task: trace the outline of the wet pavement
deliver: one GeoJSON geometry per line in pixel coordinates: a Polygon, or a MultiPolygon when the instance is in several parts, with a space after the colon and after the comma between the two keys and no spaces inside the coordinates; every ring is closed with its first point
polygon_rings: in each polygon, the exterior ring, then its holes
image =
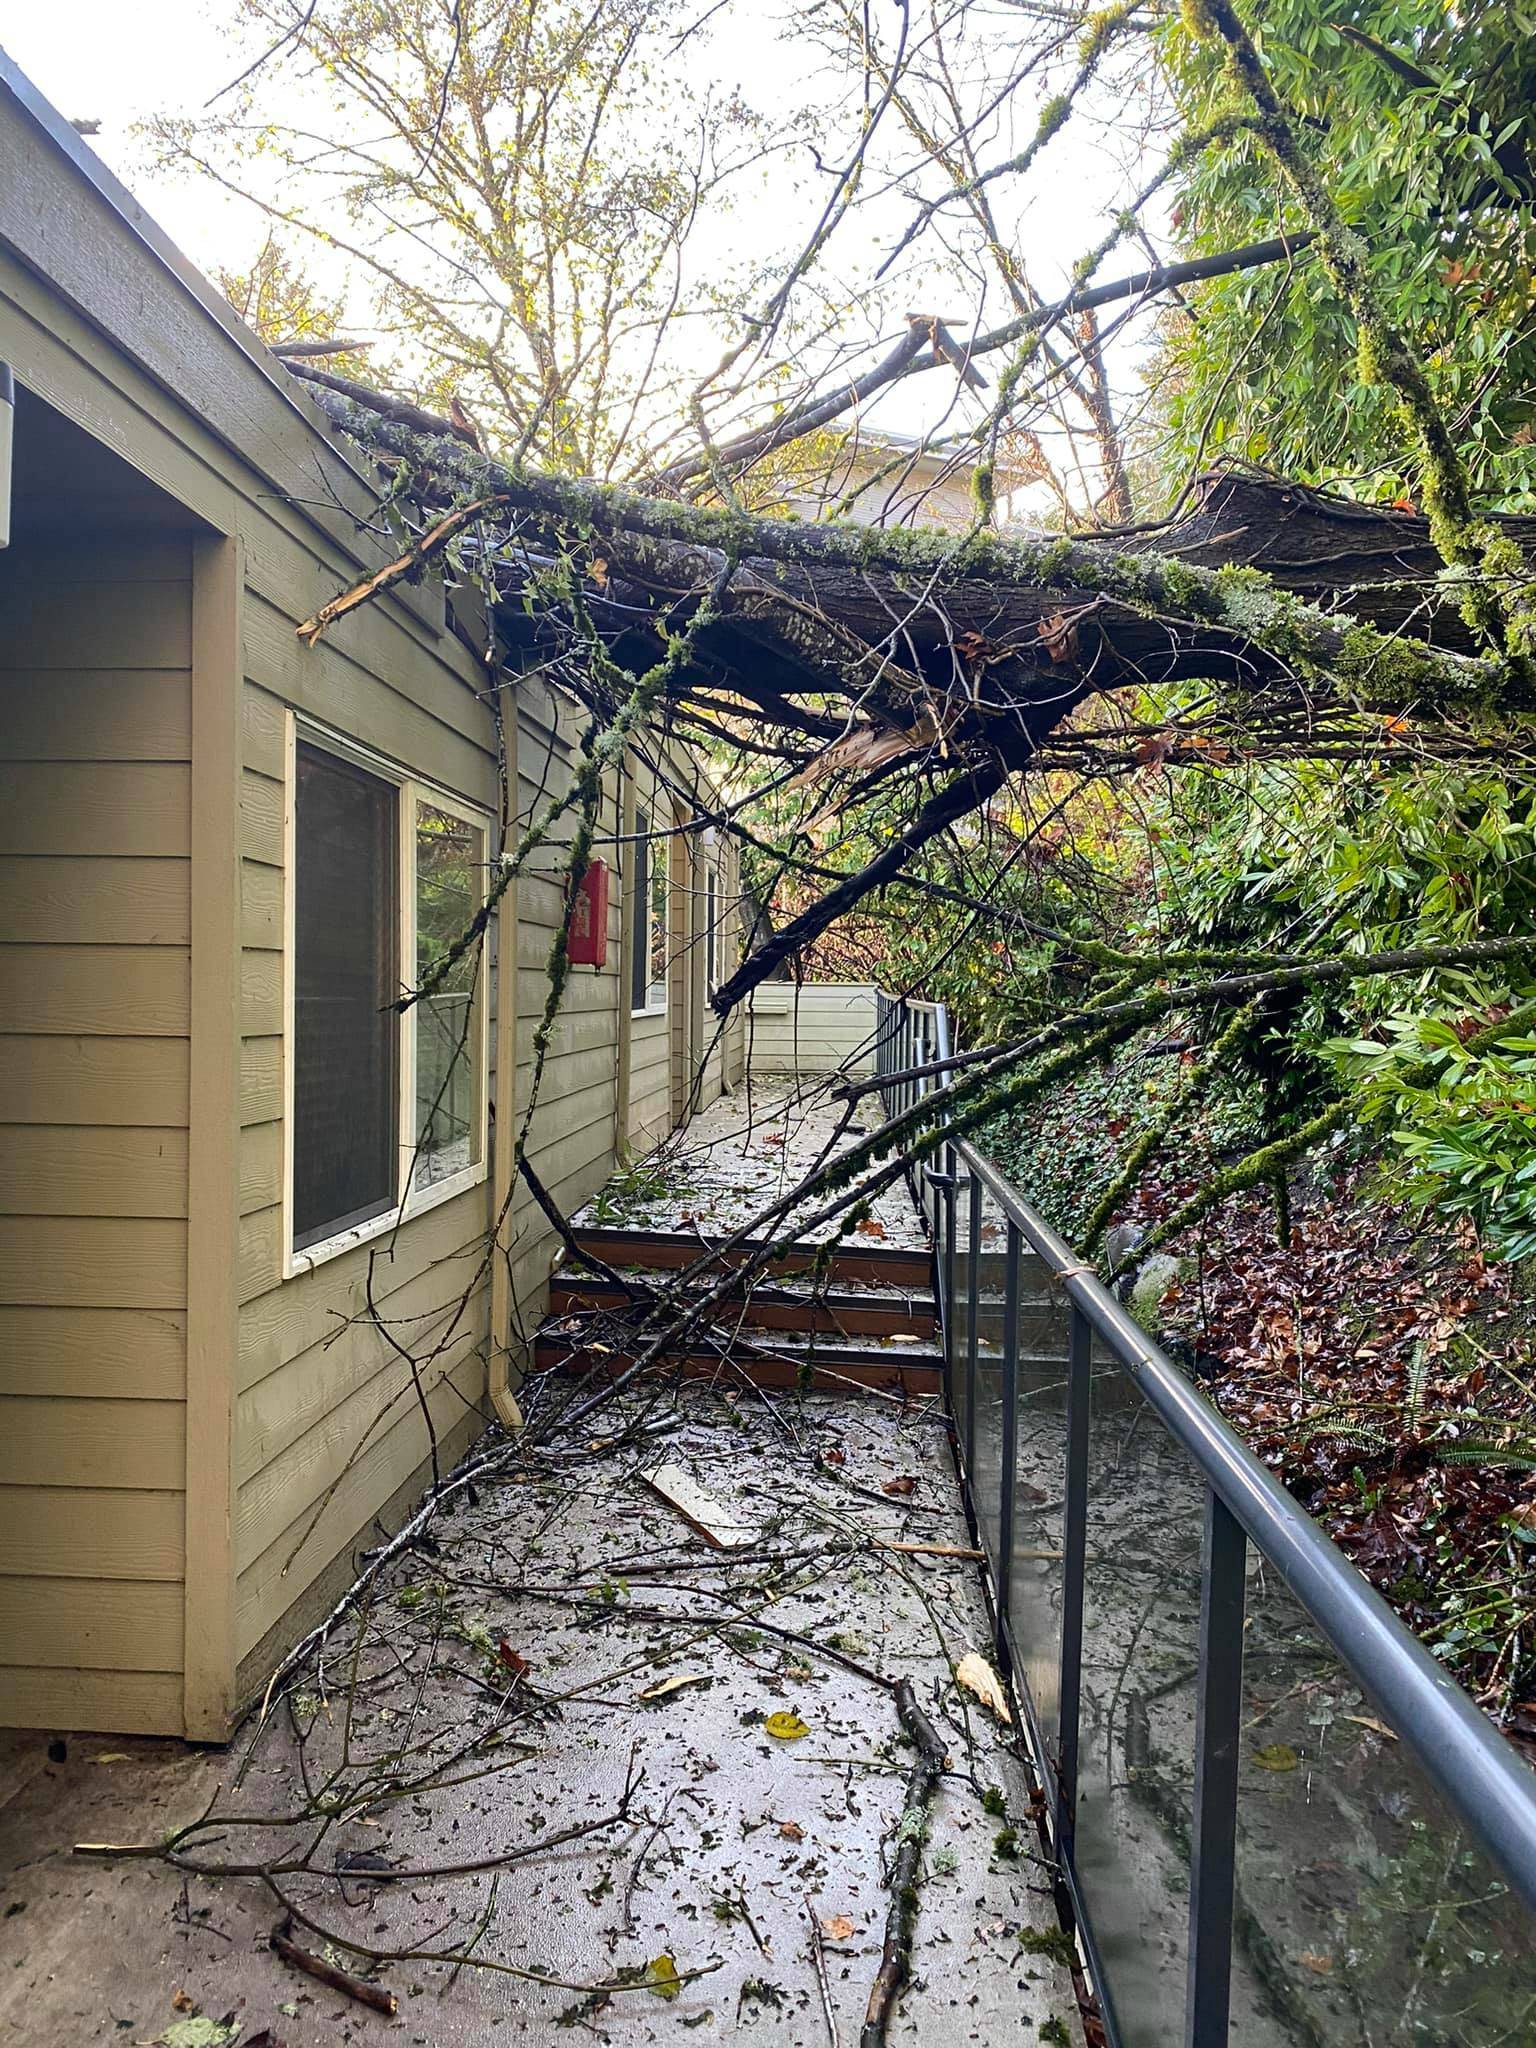
{"type": "MultiPolygon", "coordinates": [[[[1080,2039],[1012,1732],[954,1678],[955,1664],[989,1640],[980,1581],[960,1513],[946,1427],[935,1407],[874,1398],[722,1393],[700,1387],[648,1389],[589,1418],[577,1441],[507,1442],[495,1475],[446,1503],[425,1540],[383,1570],[362,1612],[228,1754],[89,1736],[48,1754],[45,1738],[16,1738],[0,1785],[0,2035],[30,2044],[171,2041],[190,2019],[231,2017],[241,2043],[607,2041],[855,2042],[882,1950],[889,1866],[914,1753],[901,1736],[887,1682],[910,1677],[950,1752],[925,1845],[912,1978],[889,2029],[893,2044],[1080,2039]],[[376,2013],[280,1963],[268,1940],[291,1907],[300,1943],[395,1994],[397,2016],[376,2013]],[[643,1477],[660,1462],[683,1469],[746,1533],[737,1549],[714,1549],[643,1477]],[[152,1843],[202,1814],[218,1791],[209,1826],[181,1846],[196,1874],[151,1858],[101,1864],[72,1854],[78,1840],[152,1843]],[[204,1873],[263,1864],[270,1876],[204,1873]]],[[[535,1415],[566,1390],[530,1390],[535,1415]]]]}
{"type": "MultiPolygon", "coordinates": [[[[797,1083],[757,1083],[713,1104],[627,1173],[618,1175],[572,1219],[577,1223],[692,1231],[713,1242],[748,1224],[764,1206],[778,1200],[822,1162],[879,1124],[880,1117],[873,1097],[851,1116],[830,1096],[828,1079],[802,1078],[797,1083]]],[[[868,1218],[854,1225],[846,1240],[852,1246],[877,1243],[896,1248],[926,1246],[926,1234],[904,1184],[899,1183],[872,1201],[868,1218]]],[[[782,1239],[797,1235],[794,1211],[773,1233],[782,1239]]],[[[804,1232],[807,1242],[834,1234],[829,1222],[804,1232]]]]}

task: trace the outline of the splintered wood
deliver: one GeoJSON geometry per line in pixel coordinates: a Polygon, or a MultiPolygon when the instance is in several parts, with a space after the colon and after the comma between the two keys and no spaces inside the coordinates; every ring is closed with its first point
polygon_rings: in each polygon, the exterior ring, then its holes
{"type": "Polygon", "coordinates": [[[732,1549],[744,1546],[754,1540],[757,1531],[738,1522],[682,1468],[674,1464],[664,1464],[643,1475],[645,1483],[704,1539],[717,1548],[732,1549]]]}

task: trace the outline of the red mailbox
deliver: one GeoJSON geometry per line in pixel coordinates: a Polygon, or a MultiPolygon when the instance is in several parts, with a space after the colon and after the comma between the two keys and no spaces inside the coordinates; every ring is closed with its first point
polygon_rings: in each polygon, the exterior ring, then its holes
{"type": "Polygon", "coordinates": [[[587,866],[573,906],[568,934],[568,955],[572,964],[602,967],[606,964],[607,952],[609,870],[605,861],[593,858],[587,866]]]}

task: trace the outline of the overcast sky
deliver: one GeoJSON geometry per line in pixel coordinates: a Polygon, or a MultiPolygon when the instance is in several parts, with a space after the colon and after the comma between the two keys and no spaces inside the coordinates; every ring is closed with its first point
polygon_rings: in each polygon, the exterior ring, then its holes
{"type": "MultiPolygon", "coordinates": [[[[196,0],[33,0],[26,7],[0,4],[0,44],[66,118],[100,122],[90,143],[201,269],[244,270],[265,236],[265,224],[252,208],[232,199],[207,180],[152,173],[133,124],[157,113],[194,115],[241,71],[260,45],[225,28],[234,9],[196,0]]],[[[1118,132],[1094,121],[1091,109],[1052,145],[1047,172],[1015,226],[1034,279],[1045,290],[1065,281],[1077,256],[1101,234],[1106,217],[1141,177],[1133,146],[1118,132]]],[[[758,107],[794,106],[806,90],[805,51],[786,41],[768,4],[723,15],[729,31],[702,48],[698,61],[722,84],[739,84],[758,107]]],[[[879,424],[909,432],[933,428],[947,401],[928,377],[884,403],[879,424]]],[[[766,247],[787,236],[785,195],[770,183],[743,201],[731,233],[760,234],[766,247]]],[[[306,248],[301,259],[332,292],[346,285],[324,255],[306,248]]],[[[1139,351],[1121,347],[1118,382],[1133,380],[1139,351]]],[[[880,233],[898,232],[911,203],[894,198],[889,229],[881,222],[880,233]]],[[[1113,260],[1105,275],[1136,267],[1144,258],[1132,250],[1113,260]]],[[[939,310],[964,314],[963,290],[956,306],[939,310]]],[[[1033,123],[1032,104],[1021,111],[1033,123]]]]}

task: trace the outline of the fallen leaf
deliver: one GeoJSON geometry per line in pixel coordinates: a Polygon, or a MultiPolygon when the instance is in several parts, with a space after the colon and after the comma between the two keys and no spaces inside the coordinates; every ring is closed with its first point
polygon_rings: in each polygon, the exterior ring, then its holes
{"type": "Polygon", "coordinates": [[[1341,1717],[1345,1720],[1374,1732],[1386,1739],[1395,1741],[1399,1738],[1392,1728],[1372,1716],[1348,1714],[1341,1717]]]}
{"type": "Polygon", "coordinates": [[[1079,651],[1079,637],[1076,625],[1062,611],[1057,611],[1040,620],[1039,638],[1048,659],[1060,663],[1075,658],[1079,651]]]}
{"type": "Polygon", "coordinates": [[[530,1668],[528,1662],[520,1654],[513,1650],[506,1639],[501,1639],[497,1646],[497,1655],[499,1663],[515,1678],[522,1678],[530,1668]]]}
{"type": "Polygon", "coordinates": [[[1004,1723],[1011,1725],[1011,1713],[998,1675],[989,1661],[976,1651],[968,1651],[954,1668],[956,1682],[971,1692],[1004,1723]]]}
{"type": "Polygon", "coordinates": [[[797,1740],[810,1732],[807,1724],[794,1711],[778,1710],[766,1717],[763,1724],[765,1731],[774,1738],[783,1741],[797,1740]]]}
{"type": "Polygon", "coordinates": [[[711,1682],[712,1674],[706,1673],[674,1674],[662,1679],[642,1690],[638,1697],[643,1701],[653,1701],[663,1699],[683,1689],[711,1682]]]}
{"type": "Polygon", "coordinates": [[[1269,1772],[1286,1772],[1296,1769],[1300,1759],[1295,1749],[1287,1743],[1279,1742],[1256,1748],[1251,1755],[1251,1761],[1258,1767],[1269,1772]]]}
{"type": "Polygon", "coordinates": [[[804,1841],[804,1829],[799,1823],[792,1821],[781,1821],[779,1825],[779,1833],[783,1838],[796,1842],[804,1841]]]}
{"type": "Polygon", "coordinates": [[[237,2038],[243,2024],[231,2014],[219,2021],[201,2015],[174,2023],[147,2044],[145,2048],[228,2048],[237,2038]]]}
{"type": "Polygon", "coordinates": [[[1333,1967],[1332,1958],[1328,1955],[1312,1951],[1303,1951],[1298,1958],[1305,1967],[1317,1974],[1329,1974],[1333,1967]]]}
{"type": "Polygon", "coordinates": [[[670,2001],[677,1998],[681,1991],[681,1982],[674,1958],[670,1953],[663,1952],[650,1960],[647,1965],[644,1980],[647,1987],[653,1994],[670,2001]]]}
{"type": "Polygon", "coordinates": [[[104,1752],[95,1755],[88,1760],[92,1763],[98,1765],[107,1765],[134,1760],[129,1752],[104,1752]]]}
{"type": "Polygon", "coordinates": [[[846,1913],[822,1917],[820,1924],[825,1934],[833,1941],[846,1941],[855,1934],[855,1923],[846,1913]]]}
{"type": "Polygon", "coordinates": [[[182,2013],[188,2013],[194,2010],[196,2002],[184,1989],[179,1988],[174,1992],[171,2003],[174,2011],[182,2013]]]}
{"type": "Polygon", "coordinates": [[[916,1476],[908,1474],[896,1476],[882,1483],[881,1491],[888,1495],[905,1497],[916,1493],[918,1482],[916,1476]]]}
{"type": "Polygon", "coordinates": [[[859,1233],[871,1237],[883,1239],[888,1234],[885,1225],[874,1218],[863,1218],[854,1226],[859,1233]]]}

